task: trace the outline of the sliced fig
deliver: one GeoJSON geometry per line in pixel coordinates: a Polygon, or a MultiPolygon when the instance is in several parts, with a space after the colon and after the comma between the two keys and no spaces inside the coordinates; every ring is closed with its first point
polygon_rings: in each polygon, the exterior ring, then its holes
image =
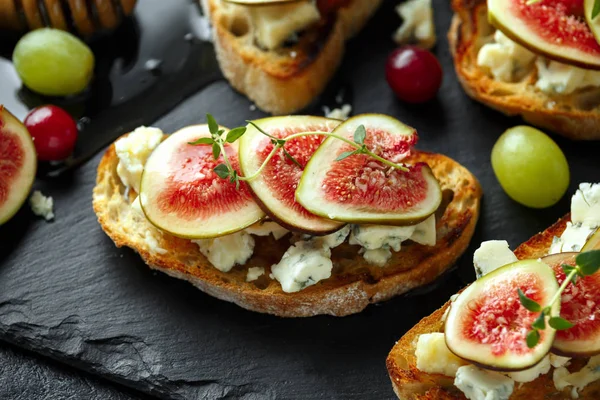
{"type": "MultiPolygon", "coordinates": [[[[326,138],[321,135],[312,135],[286,141],[285,149],[300,165],[295,164],[281,149],[276,153],[257,177],[249,182],[258,204],[269,217],[287,229],[307,233],[313,235],[327,235],[341,228],[345,224],[312,214],[297,202],[295,198],[295,192],[305,167],[314,153],[326,138]]],[[[287,116],[261,119],[253,122],[267,133],[278,138],[285,138],[295,133],[308,132],[330,132],[339,125],[340,121],[321,117],[301,116],[287,116]]],[[[271,139],[249,124],[247,130],[240,140],[240,162],[242,173],[247,177],[255,174],[271,152],[274,146],[271,139]]]]}
{"type": "Polygon", "coordinates": [[[589,238],[581,250],[581,252],[583,252],[593,250],[600,250],[600,228],[598,228],[594,234],[589,238]]]}
{"type": "MultiPolygon", "coordinates": [[[[227,179],[220,178],[213,170],[218,164],[223,164],[223,156],[214,161],[211,145],[190,145],[189,143],[203,137],[210,137],[208,125],[197,125],[185,128],[172,134],[157,147],[147,161],[142,176],[140,192],[140,202],[147,219],[158,228],[175,236],[192,239],[212,238],[229,234],[243,229],[262,219],[265,215],[252,198],[250,189],[246,183],[240,182],[239,189],[227,179]]],[[[239,171],[238,149],[235,143],[225,145],[225,150],[233,168],[239,171]]]]}
{"type": "Polygon", "coordinates": [[[600,69],[600,45],[585,20],[583,0],[542,0],[529,5],[527,0],[487,0],[489,21],[507,36],[518,43],[536,53],[557,61],[589,69],[600,69]]]}
{"type": "MultiPolygon", "coordinates": [[[[505,371],[517,371],[527,369],[537,364],[550,350],[556,331],[548,326],[540,334],[540,340],[535,347],[529,348],[526,342],[526,335],[539,314],[529,311],[521,305],[518,294],[520,288],[528,297],[542,305],[547,305],[559,288],[553,270],[540,260],[524,260],[507,265],[491,272],[476,281],[464,290],[453,303],[446,319],[445,328],[446,342],[450,350],[459,357],[490,369],[505,371]]],[[[552,315],[557,315],[561,306],[557,301],[552,310],[552,315]]]]}
{"type": "MultiPolygon", "coordinates": [[[[577,279],[575,287],[571,284],[567,286],[561,297],[561,306],[560,313],[561,317],[576,325],[570,329],[557,332],[552,351],[558,354],[568,356],[590,356],[600,353],[600,272],[592,275],[577,279]]],[[[560,253],[542,258],[542,260],[553,268],[559,284],[563,283],[566,276],[561,266],[565,264],[573,266],[576,264],[575,259],[579,253],[560,253]]]]}
{"type": "MultiPolygon", "coordinates": [[[[358,223],[373,223],[385,225],[405,225],[421,222],[434,213],[441,203],[442,197],[441,189],[430,168],[424,162],[409,167],[409,171],[405,172],[391,167],[364,154],[358,154],[336,161],[342,154],[356,149],[351,145],[331,136],[319,148],[306,166],[296,193],[296,200],[312,213],[338,221],[358,223]]],[[[415,130],[388,116],[376,114],[366,114],[351,118],[335,129],[334,134],[352,141],[355,131],[362,125],[366,130],[365,145],[377,155],[392,162],[399,163],[409,154],[418,137],[415,130]]]]}
{"type": "Polygon", "coordinates": [[[25,126],[2,105],[0,105],[0,225],[9,220],[19,209],[26,200],[34,181],[37,165],[36,151],[30,135],[25,126]]]}
{"type": "Polygon", "coordinates": [[[600,16],[592,17],[593,13],[594,7],[596,0],[584,0],[584,12],[587,23],[595,38],[597,42],[600,42],[600,16]]]}

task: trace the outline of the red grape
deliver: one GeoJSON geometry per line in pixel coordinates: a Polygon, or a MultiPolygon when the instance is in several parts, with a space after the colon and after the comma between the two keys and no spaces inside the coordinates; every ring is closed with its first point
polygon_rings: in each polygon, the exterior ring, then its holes
{"type": "Polygon", "coordinates": [[[436,57],[429,51],[413,46],[406,46],[398,49],[391,53],[386,64],[386,76],[388,83],[397,96],[402,100],[411,103],[421,103],[432,99],[438,91],[442,82],[442,69],[440,64],[436,57]]]}
{"type": "Polygon", "coordinates": [[[73,151],[76,141],[78,133],[78,129],[75,121],[65,110],[53,105],[45,105],[32,110],[25,119],[24,123],[33,139],[39,160],[46,161],[53,161],[66,159],[73,151]]]}

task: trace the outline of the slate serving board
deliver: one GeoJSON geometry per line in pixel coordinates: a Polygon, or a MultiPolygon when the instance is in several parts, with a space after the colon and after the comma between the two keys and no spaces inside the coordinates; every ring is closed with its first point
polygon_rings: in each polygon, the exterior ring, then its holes
{"type": "MultiPolygon", "coordinates": [[[[392,9],[396,1],[388,1],[367,30],[350,44],[340,77],[352,85],[354,113],[379,112],[392,115],[419,129],[421,149],[446,153],[472,170],[481,182],[484,190],[483,212],[471,246],[454,271],[447,274],[431,288],[372,307],[360,314],[343,318],[284,319],[252,313],[205,295],[188,284],[149,270],[130,249],[117,249],[99,228],[91,207],[91,195],[99,155],[77,171],[58,180],[38,182],[36,186],[55,199],[56,220],[52,224],[36,219],[26,207],[0,231],[0,339],[150,394],[169,399],[199,398],[214,399],[394,399],[385,367],[385,357],[397,339],[423,317],[441,305],[452,294],[474,278],[471,263],[472,253],[482,240],[507,239],[513,248],[553,222],[569,210],[569,199],[580,181],[600,181],[600,143],[578,143],[556,138],[570,162],[572,177],[569,194],[554,207],[535,211],[516,204],[505,195],[495,180],[489,161],[491,147],[504,129],[523,122],[505,117],[466,98],[456,81],[445,37],[451,14],[446,0],[434,1],[439,42],[435,51],[444,67],[444,83],[437,100],[427,105],[408,106],[396,100],[385,82],[383,67],[387,55],[395,46],[389,37],[399,22],[392,9]]],[[[250,110],[251,103],[223,82],[217,82],[191,97],[154,124],[168,132],[202,121],[205,112],[213,113],[219,122],[232,126],[264,114],[250,110]]]]}

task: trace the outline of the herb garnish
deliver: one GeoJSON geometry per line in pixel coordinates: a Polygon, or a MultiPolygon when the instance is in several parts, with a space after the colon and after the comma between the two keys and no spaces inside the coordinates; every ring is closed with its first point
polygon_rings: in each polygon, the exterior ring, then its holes
{"type": "Polygon", "coordinates": [[[555,295],[551,300],[549,305],[543,308],[540,304],[529,298],[518,288],[518,293],[521,304],[528,310],[534,312],[541,312],[540,316],[534,321],[526,337],[526,341],[529,348],[535,347],[538,343],[540,339],[540,331],[546,329],[546,317],[549,317],[548,321],[548,325],[557,330],[564,330],[572,328],[574,324],[558,316],[550,316],[552,306],[559,300],[566,287],[571,283],[577,285],[577,278],[591,275],[597,272],[600,268],[600,250],[593,250],[581,253],[576,258],[576,266],[572,266],[565,264],[561,266],[566,276],[566,278],[555,295]]]}
{"type": "Polygon", "coordinates": [[[253,174],[247,177],[239,175],[237,171],[233,168],[225,151],[225,143],[234,143],[246,133],[247,127],[238,127],[231,130],[224,136],[225,130],[221,129],[212,115],[207,114],[207,123],[211,137],[205,137],[189,143],[191,145],[212,145],[212,151],[214,159],[217,160],[222,154],[224,163],[218,165],[214,168],[214,172],[222,179],[229,179],[231,183],[235,183],[237,188],[239,188],[240,181],[251,181],[261,174],[268,163],[280,148],[286,157],[302,169],[302,165],[290,154],[285,147],[286,143],[290,140],[306,136],[316,135],[333,137],[346,143],[354,147],[356,150],[341,153],[335,160],[339,161],[354,155],[360,154],[364,154],[393,168],[406,172],[408,168],[400,164],[396,164],[373,153],[364,143],[367,136],[365,125],[359,125],[353,135],[353,141],[333,133],[329,132],[303,132],[291,135],[283,139],[278,138],[269,134],[252,121],[245,121],[264,135],[270,138],[274,147],[257,171],[253,174]]]}

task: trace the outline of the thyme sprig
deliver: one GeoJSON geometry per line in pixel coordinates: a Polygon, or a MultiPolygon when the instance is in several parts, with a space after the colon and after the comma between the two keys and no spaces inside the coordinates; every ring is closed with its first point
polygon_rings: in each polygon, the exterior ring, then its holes
{"type": "Polygon", "coordinates": [[[222,156],[224,162],[214,167],[214,171],[221,179],[229,179],[238,189],[241,181],[251,181],[260,175],[266,166],[279,150],[283,151],[284,156],[300,168],[304,167],[291,155],[285,147],[288,141],[307,136],[323,136],[336,138],[352,146],[355,150],[341,153],[334,161],[340,161],[353,155],[364,154],[393,168],[407,172],[408,168],[400,164],[394,163],[379,156],[370,150],[365,143],[367,132],[364,125],[358,126],[354,133],[352,140],[330,132],[303,132],[291,135],[285,138],[278,138],[268,133],[252,121],[245,121],[250,125],[257,129],[260,133],[270,138],[273,148],[261,165],[252,175],[242,176],[233,168],[225,149],[227,143],[233,143],[240,139],[247,131],[247,126],[233,128],[224,136],[225,130],[220,127],[212,115],[207,114],[206,118],[211,137],[200,138],[188,144],[193,145],[212,145],[213,159],[217,160],[222,156]]]}
{"type": "Polygon", "coordinates": [[[572,328],[574,324],[558,316],[552,316],[551,313],[552,306],[560,299],[562,294],[569,284],[577,285],[577,279],[594,274],[600,269],[600,250],[594,250],[581,253],[576,257],[576,265],[573,266],[565,264],[561,265],[566,277],[565,279],[551,300],[549,305],[543,307],[538,303],[525,295],[519,288],[518,293],[521,305],[531,312],[540,312],[538,318],[533,322],[529,331],[526,337],[526,341],[529,348],[533,348],[539,343],[541,331],[546,329],[546,318],[549,317],[548,321],[548,325],[557,330],[564,330],[572,328]]]}

